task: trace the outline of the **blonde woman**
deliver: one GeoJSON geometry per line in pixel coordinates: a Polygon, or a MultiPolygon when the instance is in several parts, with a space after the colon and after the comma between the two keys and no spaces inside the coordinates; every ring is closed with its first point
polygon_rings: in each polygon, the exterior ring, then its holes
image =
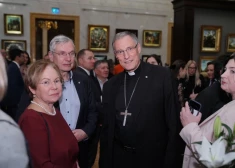
{"type": "MultiPolygon", "coordinates": [[[[13,119],[1,110],[0,111],[0,157],[0,167],[7,168],[5,167],[12,168],[16,168],[14,167],[21,168],[27,168],[28,166],[29,161],[26,148],[24,136],[23,135],[17,124],[13,121],[13,119]]],[[[7,77],[4,58],[2,56],[0,52],[0,103],[2,99],[7,88],[7,77]]]]}
{"type": "Polygon", "coordinates": [[[187,64],[186,65],[186,80],[184,88],[184,99],[187,101],[191,99],[195,99],[198,93],[202,91],[204,88],[204,78],[203,76],[199,74],[197,63],[193,60],[189,60],[187,64]]]}

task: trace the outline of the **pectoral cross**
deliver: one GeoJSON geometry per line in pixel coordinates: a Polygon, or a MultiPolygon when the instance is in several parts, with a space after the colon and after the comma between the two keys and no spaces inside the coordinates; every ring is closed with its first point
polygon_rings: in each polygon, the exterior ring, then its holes
{"type": "Polygon", "coordinates": [[[126,122],[126,120],[127,116],[131,116],[131,113],[128,113],[127,109],[126,108],[125,112],[120,112],[120,115],[124,115],[123,126],[125,126],[126,122]]]}

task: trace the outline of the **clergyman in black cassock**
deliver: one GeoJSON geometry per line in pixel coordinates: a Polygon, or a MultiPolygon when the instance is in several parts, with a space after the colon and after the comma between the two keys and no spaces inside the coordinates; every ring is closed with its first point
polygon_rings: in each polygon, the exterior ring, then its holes
{"type": "Polygon", "coordinates": [[[177,144],[177,127],[178,115],[177,96],[174,88],[170,71],[163,67],[148,64],[140,61],[139,56],[141,49],[136,37],[132,34],[128,32],[123,32],[116,35],[113,42],[114,52],[121,65],[124,67],[125,71],[113,77],[104,85],[103,96],[103,108],[105,116],[104,119],[103,131],[101,136],[100,159],[100,168],[153,168],[174,167],[176,162],[177,144]],[[124,115],[125,110],[127,110],[127,116],[124,115]]]}

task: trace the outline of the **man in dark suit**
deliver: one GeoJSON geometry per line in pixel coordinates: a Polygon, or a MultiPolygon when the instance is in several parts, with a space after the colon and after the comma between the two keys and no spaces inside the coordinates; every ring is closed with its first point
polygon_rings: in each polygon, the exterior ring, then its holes
{"type": "MultiPolygon", "coordinates": [[[[97,80],[93,70],[94,69],[95,59],[94,54],[91,50],[87,49],[82,49],[78,52],[77,57],[78,67],[74,70],[77,72],[83,73],[84,75],[89,76],[89,77],[91,81],[91,87],[94,94],[96,103],[96,108],[98,113],[99,119],[101,116],[101,90],[99,85],[96,85],[97,80]]],[[[100,121],[98,118],[98,123],[97,123],[95,132],[91,138],[90,136],[89,143],[89,156],[88,154],[89,160],[89,168],[93,166],[96,157],[97,151],[97,145],[99,140],[100,130],[101,132],[100,125],[100,121]]]]}
{"type": "Polygon", "coordinates": [[[104,83],[108,81],[109,72],[109,68],[108,63],[106,60],[98,60],[97,62],[96,60],[94,67],[95,77],[92,77],[93,82],[97,89],[96,90],[96,94],[98,94],[99,98],[100,98],[98,103],[97,101],[97,105],[96,107],[98,112],[99,112],[96,130],[91,139],[89,154],[90,168],[93,165],[97,154],[98,144],[100,139],[100,135],[102,130],[103,120],[104,114],[103,114],[101,102],[102,102],[102,92],[104,83]]]}
{"type": "Polygon", "coordinates": [[[100,145],[100,168],[150,168],[157,167],[166,168],[175,167],[176,160],[177,134],[177,123],[179,115],[177,101],[177,95],[173,85],[171,74],[169,69],[163,67],[151,65],[140,61],[140,57],[141,47],[136,36],[129,32],[122,32],[115,35],[112,45],[116,57],[125,71],[113,77],[104,85],[103,94],[103,109],[105,115],[100,145]]]}
{"type": "MultiPolygon", "coordinates": [[[[75,46],[72,40],[67,37],[62,35],[58,35],[53,38],[50,43],[50,48],[49,55],[50,61],[54,62],[59,68],[64,79],[62,96],[59,101],[55,106],[60,108],[61,113],[72,131],[78,142],[79,146],[79,154],[78,159],[80,168],[88,168],[88,140],[92,135],[95,129],[97,120],[97,113],[95,105],[95,101],[91,87],[91,82],[88,77],[83,74],[79,72],[72,72],[71,70],[73,67],[75,56],[75,46]]],[[[21,98],[22,100],[26,100],[28,98],[21,98]]]]}
{"type": "Polygon", "coordinates": [[[1,107],[3,110],[4,111],[13,118],[15,118],[15,116],[18,105],[19,102],[24,89],[24,82],[20,71],[20,67],[24,62],[24,56],[23,51],[22,51],[19,49],[13,49],[9,51],[9,55],[12,61],[13,62],[9,64],[7,69],[8,81],[8,87],[7,92],[4,98],[1,103],[1,107]]]}

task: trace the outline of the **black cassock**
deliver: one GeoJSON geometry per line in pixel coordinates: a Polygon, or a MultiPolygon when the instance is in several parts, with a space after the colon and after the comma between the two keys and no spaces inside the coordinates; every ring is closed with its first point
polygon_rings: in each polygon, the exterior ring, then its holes
{"type": "Polygon", "coordinates": [[[163,67],[150,65],[142,62],[135,72],[135,76],[130,76],[126,71],[114,77],[107,82],[104,87],[103,102],[103,108],[105,115],[105,120],[101,137],[100,168],[135,168],[174,167],[176,162],[176,157],[177,135],[178,137],[177,128],[178,115],[177,106],[177,96],[172,81],[171,75],[169,70],[163,67]],[[136,83],[138,81],[136,88],[127,111],[132,114],[126,117],[126,124],[123,126],[124,115],[120,115],[120,113],[125,111],[136,83]],[[126,74],[126,87],[127,97],[126,104],[125,106],[124,91],[124,80],[126,74]]]}

